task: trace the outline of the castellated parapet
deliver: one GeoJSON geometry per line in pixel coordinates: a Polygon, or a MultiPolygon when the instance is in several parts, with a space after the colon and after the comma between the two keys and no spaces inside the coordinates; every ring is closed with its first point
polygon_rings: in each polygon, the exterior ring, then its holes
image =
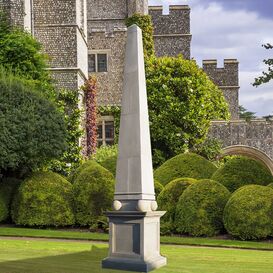
{"type": "Polygon", "coordinates": [[[232,120],[236,120],[239,119],[239,63],[237,59],[224,59],[224,67],[221,68],[217,67],[217,60],[203,60],[203,69],[213,82],[222,90],[227,101],[229,105],[232,120]]]}
{"type": "Polygon", "coordinates": [[[155,6],[149,7],[149,14],[151,15],[154,28],[154,38],[156,54],[158,56],[176,56],[181,53],[185,59],[190,59],[191,55],[191,42],[192,36],[190,33],[190,10],[189,6],[185,5],[181,5],[177,6],[171,5],[169,8],[169,14],[167,15],[163,14],[163,6],[155,6]]]}

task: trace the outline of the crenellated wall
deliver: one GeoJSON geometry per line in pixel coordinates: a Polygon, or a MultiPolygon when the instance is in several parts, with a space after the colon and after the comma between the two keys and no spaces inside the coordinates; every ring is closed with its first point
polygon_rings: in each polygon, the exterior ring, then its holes
{"type": "Polygon", "coordinates": [[[151,15],[154,28],[154,34],[155,48],[157,56],[176,56],[181,53],[186,59],[191,59],[191,40],[192,36],[190,32],[190,10],[189,6],[185,5],[181,5],[177,6],[171,5],[169,8],[169,14],[167,15],[163,14],[163,6],[155,6],[149,7],[149,14],[151,15]]]}
{"type": "Polygon", "coordinates": [[[223,68],[217,66],[217,60],[203,60],[203,69],[206,73],[211,79],[223,92],[226,99],[229,104],[230,111],[232,120],[236,120],[239,119],[239,64],[238,60],[234,59],[225,59],[223,68]]]}

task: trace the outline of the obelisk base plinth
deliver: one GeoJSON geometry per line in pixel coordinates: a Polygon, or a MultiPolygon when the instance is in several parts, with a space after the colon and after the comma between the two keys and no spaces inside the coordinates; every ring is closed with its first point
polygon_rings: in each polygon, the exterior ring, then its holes
{"type": "Polygon", "coordinates": [[[138,272],[147,272],[166,265],[166,258],[160,255],[160,219],[166,212],[144,212],[118,211],[116,212],[110,212],[106,214],[109,219],[110,228],[109,257],[102,261],[102,267],[110,269],[124,270],[138,272]]]}

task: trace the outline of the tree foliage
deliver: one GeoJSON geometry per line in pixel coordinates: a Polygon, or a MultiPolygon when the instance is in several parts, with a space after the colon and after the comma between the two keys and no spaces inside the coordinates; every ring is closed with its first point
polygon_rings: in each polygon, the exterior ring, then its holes
{"type": "Polygon", "coordinates": [[[66,139],[66,130],[63,116],[53,103],[46,99],[40,92],[33,90],[19,79],[12,75],[7,74],[3,69],[0,69],[0,126],[1,130],[0,139],[0,173],[18,172],[21,176],[26,173],[42,166],[50,160],[60,157],[66,148],[65,137],[66,139]]]}
{"type": "Polygon", "coordinates": [[[77,90],[57,90],[54,86],[54,82],[48,69],[48,59],[46,55],[42,53],[42,45],[33,37],[28,32],[10,25],[6,19],[4,14],[0,12],[0,62],[3,67],[12,73],[16,75],[29,86],[43,94],[55,104],[63,115],[66,125],[67,132],[65,141],[68,144],[62,156],[59,160],[53,160],[47,167],[52,170],[64,174],[68,174],[71,170],[78,166],[82,159],[81,153],[81,149],[79,146],[79,139],[82,135],[82,130],[80,129],[81,117],[81,112],[78,107],[79,103],[79,96],[77,90]]]}
{"type": "Polygon", "coordinates": [[[34,81],[41,86],[45,85],[44,88],[47,88],[48,83],[50,80],[50,75],[46,68],[48,67],[47,62],[47,56],[42,53],[42,45],[29,33],[25,31],[20,28],[17,28],[9,24],[4,14],[0,12],[0,60],[1,65],[7,69],[11,70],[13,73],[18,74],[23,78],[34,81]]]}
{"type": "Polygon", "coordinates": [[[249,121],[256,118],[255,112],[248,111],[246,108],[241,105],[239,105],[239,115],[240,119],[245,119],[243,120],[249,121]]]}
{"type": "MultiPolygon", "coordinates": [[[[273,79],[273,59],[271,58],[263,60],[264,64],[268,66],[267,71],[262,72],[262,76],[259,77],[255,79],[255,81],[253,85],[257,87],[263,84],[267,83],[273,79]]],[[[264,48],[268,50],[273,49],[273,45],[269,44],[266,44],[262,45],[264,48]]]]}
{"type": "Polygon", "coordinates": [[[158,164],[163,160],[183,152],[206,139],[211,120],[224,119],[229,119],[228,105],[224,98],[222,91],[217,87],[213,83],[203,71],[197,65],[194,60],[184,60],[181,55],[177,57],[173,57],[151,58],[146,67],[147,88],[152,145],[155,163],[158,164]]]}

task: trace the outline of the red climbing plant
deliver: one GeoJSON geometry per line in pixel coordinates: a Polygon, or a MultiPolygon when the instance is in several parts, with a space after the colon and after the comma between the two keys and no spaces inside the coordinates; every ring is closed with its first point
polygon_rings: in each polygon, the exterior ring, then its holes
{"type": "Polygon", "coordinates": [[[83,89],[85,98],[86,116],[86,153],[88,157],[96,152],[97,140],[97,102],[96,98],[97,88],[97,81],[95,77],[90,76],[88,80],[85,83],[82,89],[83,89]]]}

